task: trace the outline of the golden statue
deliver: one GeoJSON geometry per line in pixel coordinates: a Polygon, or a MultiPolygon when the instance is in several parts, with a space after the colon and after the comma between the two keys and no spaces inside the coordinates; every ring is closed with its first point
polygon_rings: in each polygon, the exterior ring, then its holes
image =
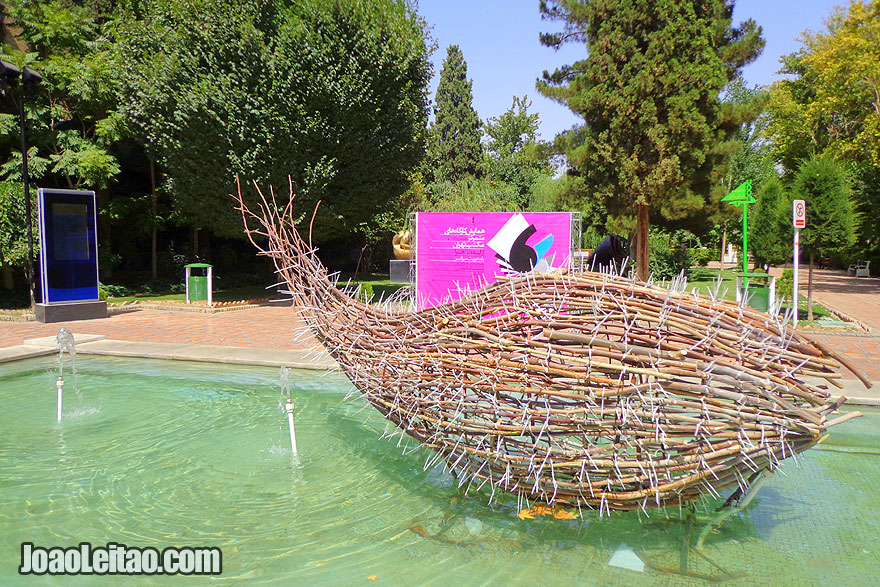
{"type": "Polygon", "coordinates": [[[409,229],[405,229],[398,232],[393,236],[392,243],[395,259],[400,260],[409,260],[411,252],[411,237],[412,233],[409,229]]]}

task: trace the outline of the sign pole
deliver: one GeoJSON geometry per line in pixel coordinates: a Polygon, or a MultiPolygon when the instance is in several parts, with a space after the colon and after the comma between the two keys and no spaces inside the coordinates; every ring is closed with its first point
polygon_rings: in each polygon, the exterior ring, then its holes
{"type": "Polygon", "coordinates": [[[804,200],[793,200],[792,207],[794,232],[793,253],[793,290],[792,294],[793,318],[793,324],[796,328],[798,321],[799,306],[798,301],[799,265],[799,237],[800,229],[806,227],[806,206],[804,200]]]}
{"type": "Polygon", "coordinates": [[[799,262],[799,228],[795,227],[794,232],[793,257],[793,284],[792,305],[794,310],[793,317],[793,323],[796,328],[797,327],[799,310],[798,303],[798,284],[799,262]]]}

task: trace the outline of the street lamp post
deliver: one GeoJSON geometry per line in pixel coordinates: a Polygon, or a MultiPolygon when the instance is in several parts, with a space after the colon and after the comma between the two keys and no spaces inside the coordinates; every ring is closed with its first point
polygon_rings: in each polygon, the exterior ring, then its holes
{"type": "Polygon", "coordinates": [[[28,263],[27,267],[30,302],[31,309],[35,304],[35,284],[33,264],[33,239],[32,216],[32,204],[29,195],[28,150],[26,139],[26,120],[24,106],[25,91],[27,87],[36,85],[42,82],[42,78],[40,74],[26,67],[22,70],[8,62],[0,61],[0,83],[4,88],[12,85],[20,80],[21,84],[21,91],[18,103],[19,109],[22,160],[22,176],[25,202],[28,248],[28,263]]]}

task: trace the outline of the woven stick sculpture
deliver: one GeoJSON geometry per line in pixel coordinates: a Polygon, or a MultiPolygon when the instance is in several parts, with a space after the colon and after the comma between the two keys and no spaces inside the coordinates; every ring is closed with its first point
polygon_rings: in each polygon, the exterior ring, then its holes
{"type": "Polygon", "coordinates": [[[506,490],[522,498],[558,505],[587,506],[605,512],[681,504],[706,493],[716,496],[726,487],[746,488],[751,478],[819,442],[827,427],[853,416],[826,419],[842,402],[829,403],[829,393],[805,382],[806,377],[836,384],[838,361],[813,342],[768,315],[735,304],[598,273],[531,274],[503,280],[453,302],[414,313],[361,303],[336,288],[312,249],[295,230],[291,204],[279,209],[273,193],[254,213],[244,205],[239,191],[238,200],[248,236],[261,253],[272,257],[306,323],[368,402],[404,433],[432,451],[425,468],[442,458],[462,484],[469,482],[492,493],[506,490]]]}

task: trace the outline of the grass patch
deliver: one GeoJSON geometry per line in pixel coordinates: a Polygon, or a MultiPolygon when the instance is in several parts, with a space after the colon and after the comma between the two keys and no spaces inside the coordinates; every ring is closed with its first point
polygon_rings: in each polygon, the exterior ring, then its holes
{"type": "Polygon", "coordinates": [[[396,293],[401,289],[408,287],[408,284],[392,284],[389,279],[389,274],[375,273],[359,273],[355,281],[353,274],[341,274],[338,285],[342,288],[346,286],[347,282],[351,279],[351,287],[355,287],[358,285],[371,285],[374,295],[374,301],[387,298],[396,293]]]}
{"type": "MultiPolygon", "coordinates": [[[[813,312],[814,320],[812,321],[807,320],[808,314],[806,297],[799,295],[798,320],[800,325],[802,322],[807,324],[816,323],[823,319],[840,320],[840,318],[835,315],[822,305],[814,301],[813,304],[813,312]]],[[[791,304],[785,304],[782,309],[787,310],[791,308],[791,304]]]]}
{"type": "MultiPolygon", "coordinates": [[[[235,288],[221,289],[213,291],[213,301],[228,301],[251,300],[270,298],[278,297],[275,288],[266,289],[264,286],[246,286],[235,288]]],[[[131,301],[153,302],[172,301],[185,301],[186,297],[184,292],[159,292],[155,293],[146,293],[115,297],[108,297],[108,302],[120,303],[131,301]]]]}
{"type": "Polygon", "coordinates": [[[720,276],[722,281],[717,291],[720,298],[727,300],[735,301],[736,297],[736,276],[740,271],[728,270],[721,270],[705,268],[696,268],[692,270],[692,276],[688,281],[687,291],[695,291],[702,295],[708,296],[710,291],[715,291],[717,278],[720,276]]]}
{"type": "MultiPolygon", "coordinates": [[[[741,272],[737,270],[723,270],[704,268],[694,268],[692,277],[688,282],[688,291],[695,291],[699,294],[708,296],[709,292],[715,290],[717,277],[720,276],[722,281],[718,289],[719,296],[726,300],[735,301],[736,297],[736,275],[741,272]]],[[[814,300],[813,305],[814,321],[807,321],[807,297],[800,294],[806,289],[799,289],[799,296],[798,320],[807,324],[817,323],[822,319],[840,320],[826,308],[814,300]]],[[[788,303],[782,306],[783,311],[790,309],[792,304],[788,303]]]]}

